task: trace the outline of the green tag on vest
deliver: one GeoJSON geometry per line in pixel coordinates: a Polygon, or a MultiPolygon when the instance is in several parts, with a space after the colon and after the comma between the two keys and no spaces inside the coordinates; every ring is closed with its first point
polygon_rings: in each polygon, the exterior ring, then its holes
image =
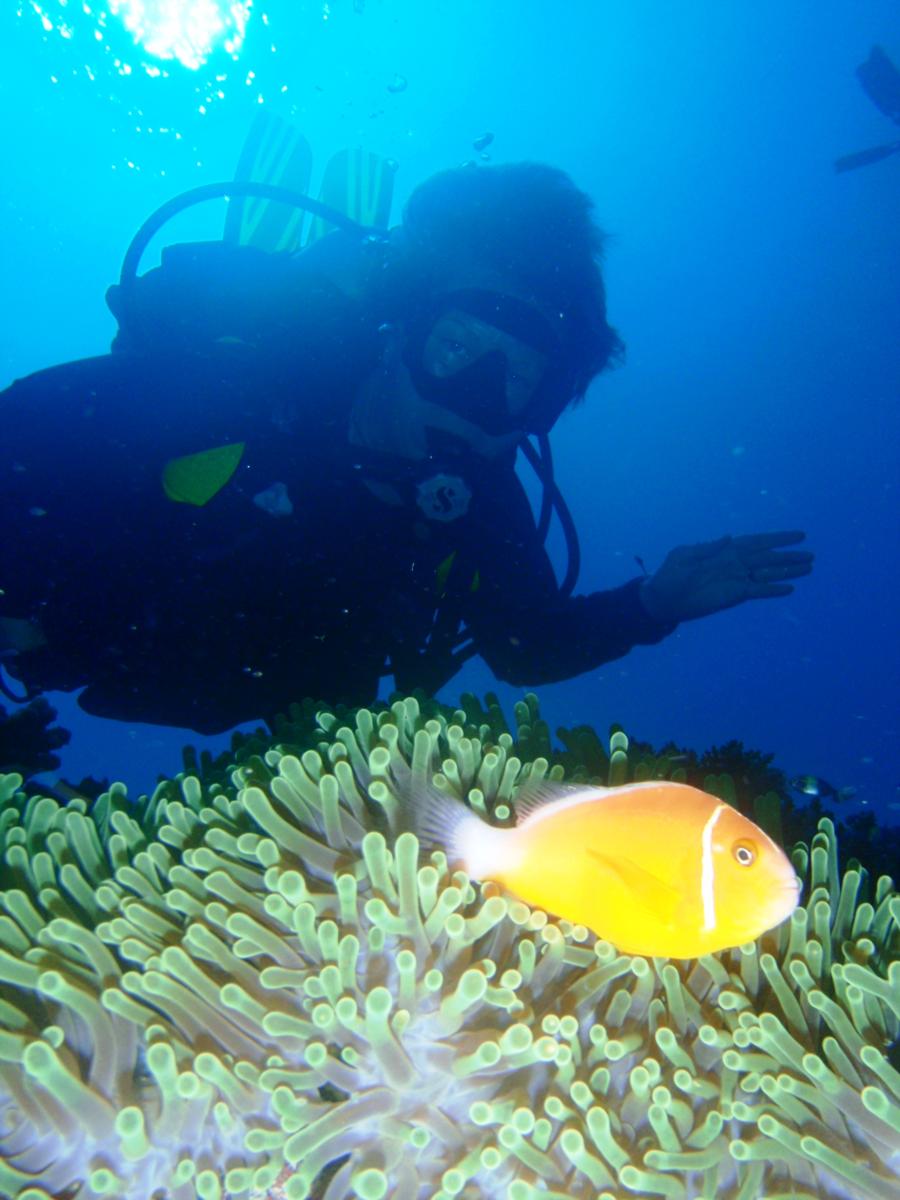
{"type": "Polygon", "coordinates": [[[229,482],[238,466],[245,448],[245,443],[239,442],[169,460],[162,471],[162,484],[167,497],[173,502],[204,506],[229,482]]]}

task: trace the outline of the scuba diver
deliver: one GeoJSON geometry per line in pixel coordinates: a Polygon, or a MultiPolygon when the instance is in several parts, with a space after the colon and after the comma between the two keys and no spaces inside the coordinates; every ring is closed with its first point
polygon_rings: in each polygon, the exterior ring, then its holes
{"type": "MultiPolygon", "coordinates": [[[[876,45],[871,50],[868,59],[857,68],[856,73],[862,87],[877,108],[895,124],[900,126],[900,72],[881,47],[876,45]]],[[[835,162],[835,172],[843,172],[875,163],[900,152],[900,140],[839,157],[835,162]]]]}
{"type": "Polygon", "coordinates": [[[386,230],[393,165],[364,152],[343,152],[328,165],[319,202],[307,199],[308,147],[283,124],[264,117],[249,140],[235,183],[198,189],[161,210],[138,234],[108,300],[120,326],[110,354],[46,369],[14,384],[0,398],[0,507],[4,529],[0,569],[0,662],[28,699],[50,689],[83,689],[78,704],[90,714],[215,732],[279,712],[302,697],[354,704],[370,702],[388,673],[399,689],[436,691],[475,653],[503,680],[529,686],[571,677],[669,635],[678,624],[753,599],[783,596],[811,569],[811,554],[791,548],[804,535],[792,532],[733,537],[673,550],[657,571],[610,590],[575,596],[578,540],[553,475],[547,435],[563,411],[583,398],[590,382],[620,356],[623,345],[608,321],[591,200],[561,171],[542,165],[465,166],[441,172],[414,189],[398,227],[386,230]],[[167,247],[159,267],[138,275],[142,250],[171,213],[201,198],[230,196],[224,240],[167,247]],[[568,534],[570,568],[558,583],[542,543],[554,511],[568,534]],[[543,503],[536,518],[514,468],[522,451],[543,483],[543,503]],[[273,185],[271,161],[286,164],[273,185]]]}

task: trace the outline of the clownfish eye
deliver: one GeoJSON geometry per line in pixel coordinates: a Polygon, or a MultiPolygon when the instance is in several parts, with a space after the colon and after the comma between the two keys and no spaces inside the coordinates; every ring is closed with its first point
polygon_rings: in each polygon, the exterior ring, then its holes
{"type": "Polygon", "coordinates": [[[733,845],[732,850],[733,855],[739,865],[746,867],[752,865],[755,861],[757,856],[756,849],[752,842],[746,841],[738,841],[733,845]]]}

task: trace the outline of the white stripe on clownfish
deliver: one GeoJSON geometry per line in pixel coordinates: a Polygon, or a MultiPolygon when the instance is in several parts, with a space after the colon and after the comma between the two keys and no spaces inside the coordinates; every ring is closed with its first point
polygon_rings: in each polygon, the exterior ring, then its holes
{"type": "Polygon", "coordinates": [[[702,831],[701,840],[702,853],[701,858],[701,892],[704,919],[703,930],[708,931],[715,929],[717,925],[714,889],[714,869],[712,845],[712,838],[714,827],[726,806],[723,802],[717,806],[707,820],[702,831]]]}

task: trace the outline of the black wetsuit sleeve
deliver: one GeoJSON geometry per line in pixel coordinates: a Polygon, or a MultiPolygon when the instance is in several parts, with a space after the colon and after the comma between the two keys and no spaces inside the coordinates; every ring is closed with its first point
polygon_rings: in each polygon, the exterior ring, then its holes
{"type": "Polygon", "coordinates": [[[539,540],[528,501],[519,482],[514,478],[503,480],[494,501],[495,524],[484,525],[475,556],[479,572],[479,585],[468,606],[467,621],[479,653],[499,678],[521,687],[565,680],[627,654],[634,646],[655,644],[670,634],[676,626],[653,620],[640,603],[641,577],[613,589],[567,598],[560,594],[549,558],[539,540]]]}

